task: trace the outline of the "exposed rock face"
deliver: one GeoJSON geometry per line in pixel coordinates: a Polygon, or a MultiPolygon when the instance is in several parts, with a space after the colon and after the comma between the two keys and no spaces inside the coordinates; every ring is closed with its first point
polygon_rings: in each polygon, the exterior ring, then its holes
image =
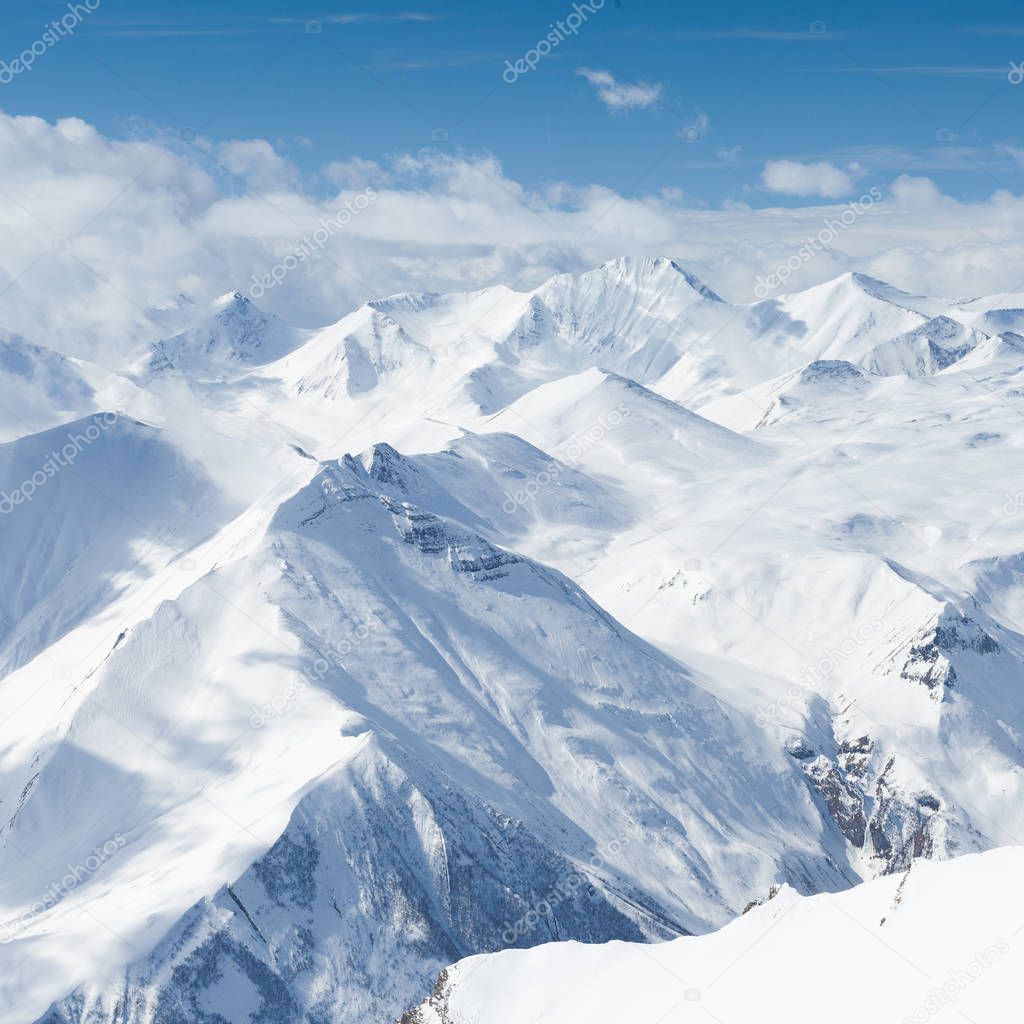
{"type": "Polygon", "coordinates": [[[448,1003],[452,985],[451,977],[447,969],[440,972],[425,1004],[411,1009],[402,1015],[396,1024],[426,1024],[425,1013],[432,1012],[435,1017],[436,1024],[451,1024],[451,1018],[448,1012],[448,1003]]]}
{"type": "MultiPolygon", "coordinates": [[[[646,936],[587,876],[543,843],[523,825],[454,790],[443,777],[410,767],[408,772],[371,741],[352,763],[328,778],[301,802],[281,839],[233,884],[194,906],[150,956],[136,963],[111,984],[83,988],[50,1009],[38,1024],[217,1024],[242,1017],[281,1024],[362,1024],[369,1019],[391,1019],[416,1000],[443,966],[469,954],[562,939],[642,941],[646,936]]],[[[443,992],[443,973],[434,994],[443,992]]]]}
{"type": "Polygon", "coordinates": [[[275,316],[263,312],[244,296],[235,291],[218,299],[216,313],[194,329],[155,344],[146,368],[146,374],[159,374],[174,370],[185,371],[199,376],[216,378],[230,376],[248,368],[279,358],[298,343],[300,332],[294,332],[275,316]]]}
{"type": "Polygon", "coordinates": [[[408,502],[397,502],[383,494],[379,499],[394,517],[395,524],[403,540],[427,554],[447,554],[449,564],[454,571],[462,573],[492,572],[503,566],[520,563],[521,559],[516,555],[499,549],[477,535],[453,528],[437,516],[420,510],[408,502]]]}
{"type": "Polygon", "coordinates": [[[933,699],[940,702],[946,698],[947,691],[956,687],[958,679],[957,672],[950,659],[955,652],[969,652],[981,655],[992,654],[1000,650],[999,644],[977,622],[948,605],[932,626],[924,630],[911,641],[901,672],[902,678],[922,684],[928,688],[933,699]]]}
{"type": "Polygon", "coordinates": [[[842,741],[839,748],[838,762],[845,774],[860,778],[866,774],[870,761],[870,756],[874,745],[871,739],[865,735],[855,739],[842,741]]]}
{"type": "Polygon", "coordinates": [[[822,754],[804,765],[804,770],[808,778],[823,798],[830,813],[837,823],[844,836],[856,847],[860,848],[864,844],[866,824],[863,795],[854,784],[850,783],[840,767],[822,754]]]}
{"type": "MultiPolygon", "coordinates": [[[[883,751],[870,735],[846,732],[841,717],[827,711],[820,723],[832,732],[832,741],[823,749],[805,736],[791,736],[786,740],[785,749],[800,766],[809,784],[850,845],[864,852],[871,872],[889,873],[906,869],[918,857],[948,856],[964,842],[951,827],[959,812],[922,786],[909,756],[897,748],[883,751]]],[[[929,699],[942,707],[927,710],[927,702],[918,707],[923,715],[955,715],[954,691],[965,689],[972,678],[983,678],[990,670],[988,660],[1008,653],[978,621],[948,602],[934,616],[891,653],[879,667],[896,686],[901,679],[922,686],[929,699]]],[[[970,694],[961,693],[957,699],[970,699],[970,694]]]]}
{"type": "Polygon", "coordinates": [[[907,795],[899,789],[893,773],[893,759],[890,759],[876,785],[874,809],[869,827],[874,854],[884,862],[884,872],[890,873],[908,869],[913,860],[918,857],[932,857],[941,827],[940,801],[930,794],[907,795]]]}
{"type": "Polygon", "coordinates": [[[786,744],[787,753],[794,758],[800,761],[804,761],[812,759],[816,756],[814,749],[810,746],[800,737],[791,737],[786,744]]]}
{"type": "Polygon", "coordinates": [[[883,874],[906,870],[916,857],[932,857],[944,840],[945,832],[940,800],[932,794],[919,792],[910,793],[901,784],[896,771],[895,758],[890,757],[876,779],[870,762],[875,743],[868,736],[841,742],[835,761],[822,753],[816,756],[804,740],[790,740],[786,750],[800,762],[808,781],[820,796],[845,837],[856,849],[864,848],[883,874]]]}
{"type": "Polygon", "coordinates": [[[744,907],[742,914],[746,914],[755,908],[773,900],[778,895],[781,890],[781,886],[773,885],[769,890],[765,897],[752,900],[744,907]]]}
{"type": "Polygon", "coordinates": [[[863,383],[866,379],[864,372],[849,362],[842,360],[818,360],[808,364],[799,374],[799,381],[803,384],[812,384],[821,382],[840,383],[857,385],[863,383]]]}

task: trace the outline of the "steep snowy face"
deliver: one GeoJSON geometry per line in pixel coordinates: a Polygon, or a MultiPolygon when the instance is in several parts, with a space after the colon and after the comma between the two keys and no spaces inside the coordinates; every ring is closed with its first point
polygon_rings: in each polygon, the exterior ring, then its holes
{"type": "Polygon", "coordinates": [[[533,293],[529,320],[507,343],[510,354],[572,371],[598,365],[643,382],[654,382],[672,367],[705,327],[725,322],[728,309],[718,296],[672,261],[665,259],[620,259],[580,276],[564,275],[553,279],[533,293]]]}
{"type": "Polygon", "coordinates": [[[771,454],[752,441],[716,424],[624,377],[599,370],[591,370],[537,387],[487,421],[487,430],[515,433],[537,446],[559,453],[598,478],[629,473],[640,487],[676,482],[766,460],[771,454]],[[610,462],[620,469],[612,471],[610,462]]]}
{"type": "Polygon", "coordinates": [[[270,376],[279,376],[287,392],[299,400],[330,403],[343,402],[372,391],[416,359],[428,354],[426,348],[414,340],[398,320],[373,304],[367,304],[335,325],[320,332],[300,351],[265,372],[270,376]]]}
{"type": "Polygon", "coordinates": [[[718,933],[646,947],[620,943],[597,946],[562,943],[468,959],[441,973],[428,1000],[402,1017],[400,1024],[519,1024],[620,1024],[625,1021],[758,1021],[767,1024],[789,1024],[797,1013],[808,1020],[856,1024],[866,1019],[897,1022],[922,1021],[941,1014],[979,1022],[1001,1022],[1018,1002],[1024,957],[1018,941],[1024,905],[1017,880],[1024,865],[1024,848],[1014,847],[939,864],[917,863],[911,872],[866,884],[840,895],[803,898],[784,888],[718,933]],[[858,977],[856,997],[847,998],[853,973],[858,977]]]}
{"type": "Polygon", "coordinates": [[[987,335],[966,326],[947,316],[939,316],[907,333],[882,343],[861,359],[861,365],[872,372],[885,376],[903,375],[913,377],[929,376],[947,368],[971,352],[986,340],[987,335]]]}
{"type": "Polygon", "coordinates": [[[259,374],[278,383],[289,400],[297,400],[309,411],[328,415],[334,424],[345,422],[339,404],[361,399],[380,401],[382,394],[398,395],[423,414],[461,422],[498,412],[520,396],[552,378],[600,367],[649,385],[700,350],[696,340],[728,322],[731,310],[713,292],[670,260],[637,260],[619,259],[585,275],[556,277],[530,294],[498,288],[451,296],[405,295],[370,303],[320,333],[300,350],[259,374]]]}
{"type": "Polygon", "coordinates": [[[126,379],[95,365],[69,357],[17,337],[0,337],[0,443],[41,431],[87,414],[118,408],[132,397],[135,390],[126,379]]]}
{"type": "Polygon", "coordinates": [[[775,349],[775,359],[795,359],[800,362],[826,359],[856,361],[881,342],[919,327],[927,321],[927,317],[915,309],[913,297],[860,274],[846,274],[835,280],[806,290],[756,304],[750,309],[761,338],[759,345],[775,349]]]}
{"type": "Polygon", "coordinates": [[[564,934],[589,940],[672,936],[724,921],[779,876],[806,892],[846,885],[842,836],[817,808],[797,766],[756,727],[700,689],[679,665],[628,632],[561,574],[492,544],[462,523],[414,503],[411,492],[431,490],[451,510],[458,502],[390,448],[382,449],[327,467],[281,506],[254,552],[207,576],[126,633],[74,701],[61,743],[52,740],[22,768],[31,778],[8,830],[7,899],[35,891],[50,865],[109,835],[125,840],[115,859],[55,906],[14,915],[23,941],[0,947],[7,1000],[17,1007],[64,995],[61,976],[40,971],[32,936],[46,929],[49,950],[87,978],[124,952],[117,935],[81,950],[82,931],[93,918],[116,920],[132,951],[177,928],[153,953],[62,1001],[55,1019],[114,1021],[126,997],[140,1021],[143,1006],[208,1007],[229,991],[254,991],[255,1008],[297,1020],[328,1007],[335,1020],[361,1020],[368,1006],[397,1015],[446,958],[564,934]],[[168,782],[168,764],[201,780],[192,791],[168,782]],[[129,775],[137,781],[111,806],[108,786],[129,775]],[[64,822],[66,841],[42,836],[54,815],[64,822]],[[46,861],[20,862],[14,851],[46,848],[46,861]],[[124,719],[134,726],[120,747],[113,741],[124,719]],[[192,822],[184,852],[181,822],[192,822]]]}
{"type": "Polygon", "coordinates": [[[450,780],[413,763],[400,751],[394,761],[374,738],[363,737],[348,760],[331,770],[300,803],[283,835],[243,875],[192,906],[153,951],[108,985],[90,984],[62,1001],[41,1018],[48,1024],[88,1021],[94,1024],[156,1019],[235,1020],[263,1012],[279,1022],[392,1020],[446,963],[470,951],[527,944],[533,936],[520,924],[546,898],[552,903],[538,930],[543,937],[573,937],[584,941],[643,940],[644,932],[568,861],[519,822],[453,786],[450,780]]]}
{"type": "MultiPolygon", "coordinates": [[[[0,556],[9,575],[0,610],[0,1023],[99,1024],[393,1019],[425,996],[442,967],[469,955],[554,940],[651,942],[718,929],[777,886],[823,894],[935,860],[1018,842],[1024,834],[1024,487],[1018,479],[1024,339],[1011,331],[989,335],[984,317],[1018,306],[1014,296],[957,303],[907,294],[858,274],[750,306],[730,305],[671,260],[621,260],[520,293],[507,288],[374,299],[318,331],[293,332],[236,296],[163,349],[166,363],[126,377],[15,342],[0,363],[0,383],[21,400],[0,453],[0,556]]],[[[731,928],[778,907],[804,907],[786,890],[731,928]]]]}
{"type": "Polygon", "coordinates": [[[0,446],[0,556],[7,582],[0,597],[0,669],[5,675],[29,661],[78,624],[96,616],[132,586],[142,583],[217,526],[242,510],[238,502],[185,457],[158,430],[113,412],[105,412],[0,446]]]}
{"type": "Polygon", "coordinates": [[[497,288],[455,295],[402,295],[371,302],[324,330],[282,359],[262,367],[247,384],[247,398],[298,432],[322,456],[338,456],[340,437],[351,447],[367,446],[384,436],[403,445],[441,445],[455,433],[451,427],[478,425],[543,384],[594,369],[617,374],[691,409],[820,360],[861,360],[876,346],[926,323],[929,318],[904,304],[919,300],[860,275],[847,275],[830,284],[750,306],[731,306],[671,259],[618,259],[581,275],[559,275],[528,294],[497,288]],[[364,428],[369,417],[378,435],[364,428]]]}
{"type": "Polygon", "coordinates": [[[146,358],[141,374],[143,378],[174,371],[200,382],[229,380],[253,368],[280,358],[304,342],[309,334],[286,325],[283,321],[258,309],[249,299],[237,292],[230,292],[218,299],[210,316],[199,326],[174,337],[157,342],[146,358]]]}
{"type": "MultiPolygon", "coordinates": [[[[1015,388],[1024,370],[1024,336],[1011,332],[1006,332],[986,339],[961,360],[956,369],[962,370],[968,377],[995,389],[997,393],[1003,393],[1011,384],[1015,388]]],[[[1010,391],[1010,397],[1015,397],[1014,391],[1010,391]]]]}

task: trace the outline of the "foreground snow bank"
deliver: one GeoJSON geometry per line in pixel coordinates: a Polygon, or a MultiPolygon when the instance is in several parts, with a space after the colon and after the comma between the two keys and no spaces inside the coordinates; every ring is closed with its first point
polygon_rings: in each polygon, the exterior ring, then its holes
{"type": "Polygon", "coordinates": [[[939,863],[918,860],[907,873],[885,877],[836,895],[801,897],[788,887],[716,933],[653,945],[615,942],[594,946],[570,942],[468,958],[442,974],[429,1000],[404,1016],[402,1024],[623,1024],[628,1021],[661,1024],[704,1021],[770,1024],[803,1020],[841,1024],[874,1020],[897,1023],[956,1018],[978,1024],[999,1024],[1016,1016],[1024,994],[1024,891],[1019,884],[1024,866],[1024,847],[1010,847],[939,863]]]}

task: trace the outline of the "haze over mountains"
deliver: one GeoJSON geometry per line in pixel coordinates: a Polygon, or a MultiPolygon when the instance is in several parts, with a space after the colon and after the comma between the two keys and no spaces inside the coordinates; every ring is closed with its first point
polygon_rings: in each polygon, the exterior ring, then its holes
{"type": "MultiPolygon", "coordinates": [[[[660,948],[689,970],[691,948],[741,948],[778,908],[807,907],[807,930],[842,943],[810,899],[937,860],[1024,843],[1024,505],[1018,420],[1024,409],[1024,320],[1012,296],[965,300],[912,295],[860,274],[746,306],[730,304],[671,259],[622,259],[533,289],[375,298],[320,330],[297,330],[230,292],[202,322],[117,366],[95,367],[17,336],[0,341],[0,549],[12,580],[0,602],[0,735],[0,1022],[389,1021],[425,1000],[440,970],[464,957],[556,940],[649,942],[725,930],[660,948]],[[782,884],[785,893],[730,925],[746,906],[782,884]]],[[[594,969],[633,985],[631,946],[596,952],[560,947],[485,961],[497,987],[594,969]]],[[[978,864],[1011,865],[1015,850],[924,868],[930,890],[907,900],[907,943],[928,932],[936,892],[972,891],[978,864]]],[[[423,1020],[504,1020],[512,1009],[486,1004],[459,967],[445,1009],[425,1005],[423,1020]]],[[[854,916],[892,897],[891,878],[834,899],[854,916]]],[[[796,943],[780,927],[778,956],[796,943]]],[[[1004,925],[981,914],[974,930],[1004,925]]]]}

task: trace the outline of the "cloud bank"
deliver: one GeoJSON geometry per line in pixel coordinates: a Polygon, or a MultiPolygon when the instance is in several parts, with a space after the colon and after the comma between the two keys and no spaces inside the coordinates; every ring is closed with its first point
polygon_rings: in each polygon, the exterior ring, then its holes
{"type": "MultiPolygon", "coordinates": [[[[578,271],[619,255],[670,255],[732,301],[754,301],[757,279],[782,264],[844,204],[753,211],[738,201],[719,211],[688,206],[682,190],[626,198],[599,184],[529,188],[507,176],[494,156],[425,150],[394,158],[384,166],[360,158],[334,162],[319,176],[331,193],[317,196],[285,157],[261,139],[222,144],[155,135],[124,140],[108,138],[81,121],[0,116],[0,334],[17,334],[65,352],[113,363],[139,347],[193,324],[213,298],[272,270],[325,220],[340,226],[260,302],[263,307],[305,327],[330,323],[366,299],[402,291],[463,290],[499,283],[526,289],[559,272],[578,271]],[[340,216],[369,187],[378,198],[354,215],[340,216]]],[[[1024,289],[1024,200],[1003,190],[981,202],[961,203],[943,195],[927,177],[900,177],[884,195],[825,251],[795,271],[787,288],[806,287],[853,268],[907,289],[943,295],[993,294],[1024,289]]]]}

